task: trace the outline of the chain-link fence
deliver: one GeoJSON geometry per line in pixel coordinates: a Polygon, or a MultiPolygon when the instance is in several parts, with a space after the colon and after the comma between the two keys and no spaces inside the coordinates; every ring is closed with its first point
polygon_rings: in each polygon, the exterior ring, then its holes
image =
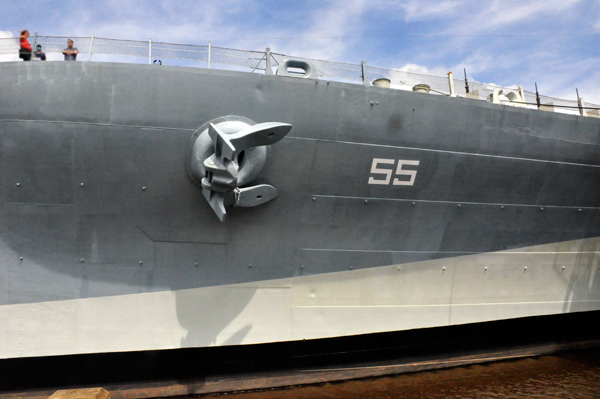
{"type": "MultiPolygon", "coordinates": [[[[159,59],[175,59],[195,61],[206,63],[209,68],[213,64],[228,65],[265,72],[269,65],[276,67],[286,59],[304,60],[312,64],[318,72],[319,77],[326,79],[360,83],[364,81],[362,64],[344,63],[312,59],[269,52],[240,50],[204,45],[192,45],[149,41],[140,41],[90,37],[35,36],[28,38],[32,45],[41,44],[46,54],[61,53],[66,46],[67,39],[72,39],[79,52],[79,60],[91,60],[96,55],[129,56],[147,58],[149,63],[159,59]]],[[[371,81],[382,78],[390,79],[391,88],[410,90],[417,84],[427,84],[433,93],[451,95],[448,76],[434,76],[393,69],[387,69],[371,66],[365,66],[366,78],[371,81]]],[[[496,90],[502,90],[502,94],[495,96],[497,101],[507,104],[525,106],[536,108],[536,93],[523,91],[525,105],[516,103],[503,95],[519,89],[513,88],[506,88],[475,82],[469,82],[469,94],[465,87],[465,80],[453,78],[454,94],[461,97],[492,101],[496,90]]],[[[547,110],[552,110],[581,113],[578,101],[561,99],[540,95],[540,103],[547,110]]],[[[12,38],[0,38],[0,55],[17,54],[19,48],[18,37],[12,38]]],[[[597,116],[600,106],[587,103],[584,106],[590,116],[597,116]]]]}

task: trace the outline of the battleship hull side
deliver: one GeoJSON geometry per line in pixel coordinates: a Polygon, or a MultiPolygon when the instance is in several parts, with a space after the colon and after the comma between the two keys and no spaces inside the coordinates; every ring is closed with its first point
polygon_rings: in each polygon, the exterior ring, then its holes
{"type": "Polygon", "coordinates": [[[600,310],[599,248],[600,244],[600,120],[440,96],[332,82],[214,70],[110,63],[14,63],[0,64],[0,141],[1,145],[0,230],[0,359],[281,342],[455,325],[534,316],[600,310]],[[225,115],[293,125],[290,133],[270,149],[270,163],[263,179],[278,190],[277,198],[260,206],[227,208],[227,221],[220,222],[195,182],[189,176],[190,151],[198,127],[225,115]]]}

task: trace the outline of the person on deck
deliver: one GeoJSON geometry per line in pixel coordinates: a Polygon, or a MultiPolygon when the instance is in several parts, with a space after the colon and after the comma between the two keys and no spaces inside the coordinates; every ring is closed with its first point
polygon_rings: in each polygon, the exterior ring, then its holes
{"type": "Polygon", "coordinates": [[[42,47],[39,43],[37,46],[36,44],[36,50],[33,54],[34,58],[34,60],[37,60],[46,61],[46,56],[44,52],[42,52],[42,47]]]}
{"type": "Polygon", "coordinates": [[[20,32],[19,44],[20,44],[19,54],[19,58],[23,59],[23,61],[29,61],[31,60],[32,50],[31,44],[29,43],[28,38],[30,35],[28,30],[24,30],[20,32]]]}
{"type": "Polygon", "coordinates": [[[67,42],[68,47],[61,52],[64,54],[64,60],[67,61],[76,61],[76,59],[78,52],[77,48],[74,48],[73,45],[74,44],[73,40],[69,39],[67,42]]]}

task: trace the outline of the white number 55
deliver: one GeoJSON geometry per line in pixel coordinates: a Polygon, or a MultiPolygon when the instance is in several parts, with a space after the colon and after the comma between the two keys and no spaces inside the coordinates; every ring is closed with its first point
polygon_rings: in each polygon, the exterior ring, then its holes
{"type": "MultiPolygon", "coordinates": [[[[379,168],[378,165],[392,165],[396,164],[396,160],[392,159],[388,159],[374,158],[372,164],[370,173],[384,175],[385,177],[381,179],[377,179],[374,177],[369,177],[368,184],[373,185],[389,185],[392,177],[393,167],[389,169],[387,168],[379,168]]],[[[395,175],[398,176],[409,176],[409,180],[401,180],[397,178],[393,178],[393,185],[398,185],[413,186],[416,178],[417,172],[416,170],[402,170],[403,165],[411,165],[418,166],[421,161],[415,160],[398,160],[395,175]]]]}

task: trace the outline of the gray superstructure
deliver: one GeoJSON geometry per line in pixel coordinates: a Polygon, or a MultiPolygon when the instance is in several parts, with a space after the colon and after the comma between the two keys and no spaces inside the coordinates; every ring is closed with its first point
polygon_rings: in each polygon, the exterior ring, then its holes
{"type": "MultiPolygon", "coordinates": [[[[5,358],[275,342],[478,322],[519,317],[600,309],[599,245],[600,229],[600,119],[541,111],[465,99],[344,83],[216,70],[112,63],[0,63],[0,129],[2,168],[0,219],[0,357],[5,358]],[[207,200],[211,186],[194,177],[194,155],[194,145],[204,131],[224,121],[244,121],[243,128],[269,122],[292,128],[269,147],[251,183],[227,183],[226,219],[222,222],[207,200]],[[240,188],[260,185],[272,187],[277,193],[255,207],[234,206],[240,188]]],[[[239,176],[227,160],[230,176],[239,176]]]]}

